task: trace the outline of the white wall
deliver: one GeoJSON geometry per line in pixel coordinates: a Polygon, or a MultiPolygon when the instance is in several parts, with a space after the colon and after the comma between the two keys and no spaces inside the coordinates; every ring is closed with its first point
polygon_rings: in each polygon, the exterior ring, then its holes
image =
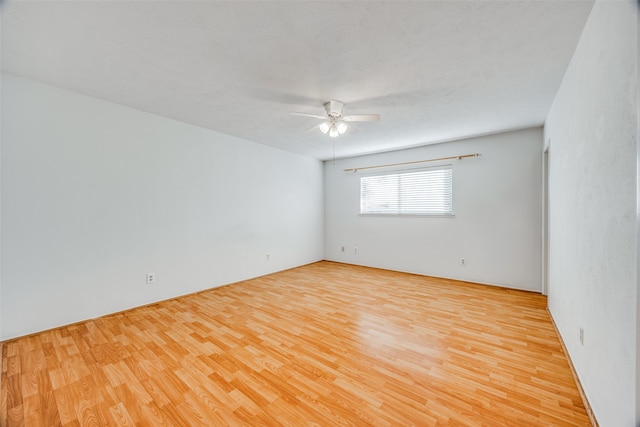
{"type": "Polygon", "coordinates": [[[637,190],[637,37],[637,5],[631,1],[598,1],[594,6],[574,55],[547,119],[545,127],[545,140],[550,138],[550,259],[549,308],[557,324],[596,417],[601,426],[630,427],[640,422],[636,417],[636,362],[638,277],[637,190]],[[584,346],[579,341],[579,327],[584,328],[584,346]]]}
{"type": "MultiPolygon", "coordinates": [[[[2,204],[1,190],[2,186],[2,124],[0,120],[0,339],[2,339],[2,271],[2,204]]],[[[0,6],[0,46],[2,46],[1,33],[2,35],[2,9],[0,6]]],[[[2,97],[2,80],[0,77],[0,101],[1,101],[2,97]]],[[[0,119],[2,116],[2,101],[0,104],[0,119]]],[[[0,69],[2,69],[2,56],[0,53],[0,69]]]]}
{"type": "MultiPolygon", "coordinates": [[[[637,155],[636,170],[637,181],[636,186],[636,202],[637,206],[636,225],[637,253],[640,259],[640,70],[636,61],[636,151],[637,155]]],[[[636,264],[637,278],[637,295],[636,318],[636,424],[640,426],[640,335],[640,306],[640,260],[636,264]]],[[[636,58],[640,58],[640,12],[636,11],[636,16],[636,58]]]]}
{"type": "MultiPolygon", "coordinates": [[[[1,191],[2,185],[2,137],[3,133],[1,119],[0,121],[0,341],[2,338],[2,270],[2,200],[1,191]]],[[[2,21],[3,23],[2,15],[3,11],[1,6],[0,9],[0,48],[1,50],[2,42],[1,38],[2,30],[2,21]]],[[[2,97],[2,80],[0,77],[0,101],[1,101],[2,97]]],[[[2,68],[2,54],[0,54],[0,71],[2,68]]],[[[2,116],[2,101],[0,104],[0,119],[2,116]]]]}
{"type": "Polygon", "coordinates": [[[322,162],[13,76],[2,75],[2,272],[1,339],[6,339],[320,260],[323,256],[323,201],[322,162]],[[145,285],[145,273],[155,272],[157,285],[145,285]],[[271,261],[264,259],[267,252],[271,253],[271,261]]]}
{"type": "Polygon", "coordinates": [[[492,284],[540,292],[541,286],[541,194],[542,128],[530,129],[398,151],[325,162],[325,259],[442,277],[492,284]],[[349,168],[435,158],[481,152],[481,157],[448,162],[453,164],[454,184],[454,217],[397,217],[359,216],[359,173],[343,172],[349,168]],[[460,258],[465,258],[466,266],[460,266],[460,258]]]}

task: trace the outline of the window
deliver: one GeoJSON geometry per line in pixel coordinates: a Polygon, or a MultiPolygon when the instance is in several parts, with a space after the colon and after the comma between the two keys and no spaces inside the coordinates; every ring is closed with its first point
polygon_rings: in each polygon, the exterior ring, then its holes
{"type": "Polygon", "coordinates": [[[360,181],[361,189],[360,202],[360,214],[402,215],[453,215],[452,202],[452,165],[446,165],[437,167],[392,172],[383,174],[361,176],[360,181]]]}

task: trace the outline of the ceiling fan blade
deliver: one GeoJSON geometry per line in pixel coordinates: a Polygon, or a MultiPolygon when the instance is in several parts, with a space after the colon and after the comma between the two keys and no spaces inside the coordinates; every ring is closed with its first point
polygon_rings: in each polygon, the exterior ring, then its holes
{"type": "Polygon", "coordinates": [[[314,114],[312,114],[298,112],[290,112],[291,115],[295,115],[300,116],[309,117],[321,119],[328,119],[326,118],[328,117],[314,114]]]}
{"type": "Polygon", "coordinates": [[[343,120],[349,122],[360,122],[379,121],[380,119],[380,115],[378,114],[364,114],[360,115],[351,115],[342,117],[343,120]]]}

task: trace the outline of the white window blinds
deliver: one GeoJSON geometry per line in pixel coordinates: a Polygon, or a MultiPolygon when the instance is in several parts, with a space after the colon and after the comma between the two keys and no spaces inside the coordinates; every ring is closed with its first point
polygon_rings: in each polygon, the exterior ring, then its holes
{"type": "Polygon", "coordinates": [[[451,165],[422,169],[363,176],[360,178],[361,190],[361,200],[360,214],[416,215],[452,215],[452,169],[451,165]]]}

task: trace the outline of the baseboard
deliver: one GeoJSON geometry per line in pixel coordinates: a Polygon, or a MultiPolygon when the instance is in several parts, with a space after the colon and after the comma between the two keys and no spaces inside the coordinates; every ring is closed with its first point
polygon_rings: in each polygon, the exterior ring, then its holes
{"type": "Polygon", "coordinates": [[[557,326],[554,317],[547,306],[547,312],[551,320],[553,326],[561,344],[564,353],[573,376],[580,395],[582,399],[584,405],[593,427],[600,427],[590,405],[582,386],[566,346],[557,326]]]}
{"type": "Polygon", "coordinates": [[[508,284],[499,284],[488,282],[481,282],[472,280],[443,276],[435,276],[435,275],[407,270],[401,270],[384,267],[380,267],[366,264],[359,264],[351,262],[333,260],[331,259],[325,259],[322,261],[338,264],[342,264],[352,266],[362,267],[379,270],[397,272],[438,279],[450,280],[458,282],[491,287],[537,294],[542,294],[541,290],[535,290],[519,288],[508,284]]]}

